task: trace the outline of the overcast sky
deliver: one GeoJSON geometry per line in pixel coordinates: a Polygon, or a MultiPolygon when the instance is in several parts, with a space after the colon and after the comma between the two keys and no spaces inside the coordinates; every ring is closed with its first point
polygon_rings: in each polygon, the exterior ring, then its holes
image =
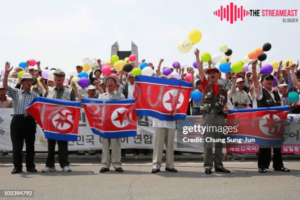
{"type": "Polygon", "coordinates": [[[282,23],[282,17],[247,17],[242,21],[238,21],[233,24],[223,21],[213,15],[214,11],[219,9],[221,5],[225,6],[232,2],[239,6],[243,5],[246,10],[255,9],[300,9],[300,0],[236,0],[232,1],[224,0],[129,0],[87,0],[83,1],[75,0],[66,0],[36,1],[32,0],[20,1],[13,0],[7,1],[1,0],[0,13],[0,69],[4,69],[4,64],[7,60],[14,66],[31,58],[41,61],[42,67],[48,66],[57,68],[61,68],[67,72],[72,69],[78,64],[83,64],[82,59],[87,57],[92,58],[96,57],[106,61],[110,60],[111,47],[117,40],[121,50],[130,50],[132,40],[138,47],[140,60],[143,58],[157,66],[160,58],[165,58],[164,66],[170,66],[174,61],[185,62],[191,65],[195,59],[193,52],[194,48],[199,48],[201,52],[220,53],[219,46],[224,43],[233,50],[232,62],[240,60],[251,51],[267,42],[272,43],[272,50],[266,53],[268,57],[265,63],[269,63],[274,60],[281,60],[290,59],[295,62],[300,58],[300,18],[298,23],[282,23]],[[188,38],[189,30],[198,29],[202,32],[202,39],[198,44],[194,45],[193,50],[185,54],[180,53],[177,49],[177,44],[180,40],[188,38]]]}

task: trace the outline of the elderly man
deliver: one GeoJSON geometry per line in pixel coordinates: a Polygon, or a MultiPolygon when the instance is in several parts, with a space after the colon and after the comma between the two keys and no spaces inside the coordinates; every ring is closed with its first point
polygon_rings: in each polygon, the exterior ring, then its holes
{"type": "Polygon", "coordinates": [[[14,105],[14,115],[10,127],[11,137],[13,148],[13,160],[14,168],[11,174],[22,173],[22,152],[24,140],[26,144],[26,164],[27,172],[38,172],[35,168],[34,159],[34,147],[36,128],[36,123],[34,119],[29,115],[25,108],[37,95],[37,94],[31,91],[33,80],[32,75],[26,73],[21,76],[21,82],[23,90],[16,89],[8,86],[8,77],[9,73],[12,69],[10,67],[10,63],[7,62],[5,68],[5,73],[3,83],[4,88],[6,89],[9,96],[13,99],[14,105]]]}
{"type": "Polygon", "coordinates": [[[245,80],[241,78],[237,78],[238,75],[236,74],[233,78],[232,87],[230,93],[232,97],[232,103],[235,109],[243,109],[251,104],[250,98],[247,93],[247,92],[243,90],[243,89],[245,85],[245,80]]]}
{"type": "MultiPolygon", "coordinates": [[[[100,173],[108,172],[111,164],[115,169],[115,171],[119,172],[123,172],[121,160],[121,138],[113,139],[107,139],[103,138],[102,143],[102,161],[101,159],[102,167],[100,173]],[[111,149],[111,157],[110,154],[110,147],[111,149]]],[[[124,95],[116,90],[119,79],[113,76],[106,76],[104,79],[104,83],[106,84],[107,92],[100,94],[98,99],[115,100],[121,99],[125,99],[124,95]]],[[[106,113],[109,114],[113,114],[111,113],[106,113]]]]}
{"type": "MultiPolygon", "coordinates": [[[[227,114],[228,110],[226,106],[227,100],[227,91],[224,85],[217,84],[220,76],[221,76],[221,72],[216,67],[209,68],[204,72],[203,66],[203,62],[200,60],[199,55],[200,51],[196,48],[195,53],[196,59],[201,82],[202,88],[203,98],[201,102],[200,108],[203,113],[203,125],[213,126],[217,126],[221,127],[225,126],[225,114],[227,114]],[[204,73],[208,74],[208,78],[207,80],[204,73]]],[[[215,154],[213,155],[213,142],[207,142],[205,138],[222,139],[224,136],[223,132],[219,132],[215,131],[211,132],[207,129],[204,133],[204,166],[206,174],[210,174],[214,163],[215,171],[218,172],[230,173],[230,171],[224,168],[222,162],[222,142],[215,142],[215,154]]]]}
{"type": "MultiPolygon", "coordinates": [[[[56,171],[55,166],[55,146],[57,142],[58,146],[59,162],[63,172],[71,172],[71,170],[69,166],[68,155],[68,141],[67,141],[48,139],[48,155],[46,163],[46,167],[41,171],[44,172],[49,172],[56,171]]],[[[52,74],[54,74],[54,78],[55,86],[52,88],[47,88],[47,91],[45,95],[46,98],[58,99],[67,100],[73,101],[78,100],[78,95],[77,91],[76,86],[73,82],[72,84],[73,90],[67,88],[63,86],[63,83],[65,79],[65,74],[62,70],[58,69],[52,74]]]]}
{"type": "MultiPolygon", "coordinates": [[[[262,80],[262,84],[259,83],[256,70],[257,60],[254,60],[252,64],[252,73],[254,85],[254,93],[255,91],[258,107],[269,107],[280,106],[282,105],[280,96],[278,92],[272,88],[273,86],[274,77],[270,74],[266,74],[261,77],[262,80]]],[[[258,163],[259,173],[266,173],[266,169],[268,169],[270,164],[271,158],[271,147],[267,146],[260,146],[258,156],[258,163]]],[[[282,159],[281,148],[282,147],[273,147],[273,167],[275,171],[289,172],[290,170],[284,167],[282,159]]]]}
{"type": "Polygon", "coordinates": [[[128,80],[125,84],[124,82],[124,88],[123,93],[126,99],[133,98],[134,98],[133,94],[135,85],[135,79],[132,74],[132,72],[129,72],[128,75],[128,80]]]}
{"type": "Polygon", "coordinates": [[[79,65],[75,67],[77,68],[76,69],[78,74],[82,72],[83,70],[83,66],[79,65]]]}

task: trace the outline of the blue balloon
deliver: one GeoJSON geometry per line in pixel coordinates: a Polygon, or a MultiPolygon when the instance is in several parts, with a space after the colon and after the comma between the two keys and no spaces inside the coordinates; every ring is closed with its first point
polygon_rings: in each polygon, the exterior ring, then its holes
{"type": "Polygon", "coordinates": [[[144,64],[143,62],[140,66],[140,69],[143,70],[146,66],[147,68],[148,64],[144,62],[144,64]]]}
{"type": "Polygon", "coordinates": [[[227,73],[231,71],[230,65],[226,62],[222,63],[219,65],[219,67],[220,71],[224,73],[227,73]]]}
{"type": "Polygon", "coordinates": [[[288,95],[288,99],[291,101],[289,102],[296,103],[299,101],[299,94],[296,92],[290,92],[288,95]]]}
{"type": "Polygon", "coordinates": [[[88,73],[84,72],[82,72],[78,74],[78,77],[81,78],[88,78],[88,73]]]}
{"type": "Polygon", "coordinates": [[[26,62],[22,62],[18,65],[22,68],[25,69],[27,65],[26,62]]]}
{"type": "Polygon", "coordinates": [[[196,90],[191,93],[191,98],[195,101],[200,101],[202,98],[202,93],[200,91],[196,90]]]}

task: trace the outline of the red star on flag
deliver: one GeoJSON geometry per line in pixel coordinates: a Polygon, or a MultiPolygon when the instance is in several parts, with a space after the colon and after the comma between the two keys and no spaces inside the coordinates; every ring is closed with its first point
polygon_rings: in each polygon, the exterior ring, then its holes
{"type": "Polygon", "coordinates": [[[279,119],[274,119],[274,115],[272,114],[270,114],[270,118],[267,118],[266,116],[266,122],[267,120],[266,124],[262,125],[263,127],[267,127],[269,131],[270,134],[278,134],[280,131],[280,126],[278,125],[282,124],[282,121],[279,119]]]}
{"type": "MultiPolygon", "coordinates": [[[[174,98],[177,98],[170,93],[169,94],[169,100],[165,101],[165,103],[169,103],[172,104],[176,102],[176,99],[174,98]]],[[[177,99],[177,104],[178,104],[182,103],[178,100],[180,99],[177,99]]]]}
{"type": "Polygon", "coordinates": [[[113,120],[115,121],[119,121],[121,125],[122,127],[123,125],[123,123],[125,119],[124,120],[126,112],[125,110],[123,113],[121,113],[117,111],[117,115],[119,115],[113,120]]]}

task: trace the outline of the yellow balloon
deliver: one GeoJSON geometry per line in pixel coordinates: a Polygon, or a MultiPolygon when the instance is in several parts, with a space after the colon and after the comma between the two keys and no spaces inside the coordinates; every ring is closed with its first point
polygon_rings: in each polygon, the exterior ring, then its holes
{"type": "Polygon", "coordinates": [[[223,44],[220,46],[220,51],[224,53],[227,52],[228,48],[227,45],[223,44]]]}
{"type": "Polygon", "coordinates": [[[289,62],[289,66],[290,66],[294,63],[289,59],[288,59],[286,60],[285,60],[283,64],[286,69],[287,66],[287,62],[289,62]]]}
{"type": "Polygon", "coordinates": [[[99,69],[98,68],[97,62],[96,64],[95,62],[91,64],[91,69],[95,70],[99,69]]]}
{"type": "Polygon", "coordinates": [[[83,70],[84,72],[88,72],[90,68],[89,64],[88,63],[84,63],[83,66],[83,70]]]}
{"type": "Polygon", "coordinates": [[[182,53],[186,53],[190,51],[192,49],[193,45],[191,41],[187,39],[187,40],[180,41],[177,46],[178,50],[182,53]]]}
{"type": "Polygon", "coordinates": [[[245,56],[242,61],[244,62],[242,63],[249,63],[251,59],[247,56],[245,56]]]}
{"type": "Polygon", "coordinates": [[[128,63],[129,59],[127,56],[124,60],[125,63],[128,63]]]}
{"type": "Polygon", "coordinates": [[[77,84],[79,80],[79,77],[74,77],[73,76],[72,81],[77,84]]]}
{"type": "Polygon", "coordinates": [[[201,30],[196,29],[192,29],[194,30],[190,31],[189,36],[189,40],[193,43],[191,44],[195,44],[197,43],[201,40],[202,34],[200,31],[201,30]]]}
{"type": "Polygon", "coordinates": [[[116,71],[120,71],[124,68],[122,67],[127,63],[125,61],[121,60],[117,61],[114,65],[114,69],[118,70],[116,71]]]}
{"type": "Polygon", "coordinates": [[[222,59],[220,63],[222,63],[226,62],[226,58],[222,59]]]}
{"type": "Polygon", "coordinates": [[[277,61],[273,61],[272,63],[271,61],[271,64],[274,70],[275,70],[279,67],[279,63],[277,61]]]}

